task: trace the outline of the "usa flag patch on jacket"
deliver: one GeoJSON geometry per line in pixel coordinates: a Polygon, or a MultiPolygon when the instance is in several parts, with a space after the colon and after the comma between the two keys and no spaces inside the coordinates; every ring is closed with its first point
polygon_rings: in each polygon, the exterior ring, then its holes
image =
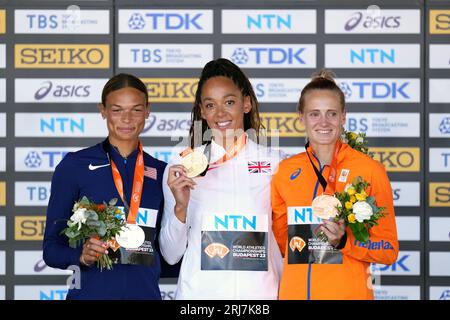
{"type": "Polygon", "coordinates": [[[157,180],[157,172],[156,168],[144,166],[144,176],[154,180],[157,180]]]}

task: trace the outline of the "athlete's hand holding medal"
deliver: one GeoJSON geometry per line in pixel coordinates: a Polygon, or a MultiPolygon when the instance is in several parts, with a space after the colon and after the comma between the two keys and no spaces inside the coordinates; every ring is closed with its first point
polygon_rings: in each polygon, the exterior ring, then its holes
{"type": "Polygon", "coordinates": [[[176,201],[175,210],[175,214],[180,221],[184,223],[186,220],[186,214],[190,196],[190,190],[195,188],[196,184],[193,178],[205,173],[208,167],[208,160],[204,153],[188,148],[181,153],[181,165],[175,165],[169,168],[168,181],[168,185],[172,192],[176,201]]]}

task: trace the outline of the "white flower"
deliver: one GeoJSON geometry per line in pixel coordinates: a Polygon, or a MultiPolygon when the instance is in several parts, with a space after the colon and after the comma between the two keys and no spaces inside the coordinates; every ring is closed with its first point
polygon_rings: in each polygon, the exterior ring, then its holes
{"type": "Polygon", "coordinates": [[[353,206],[353,212],[355,215],[357,221],[360,222],[364,222],[364,220],[369,220],[373,213],[372,207],[365,201],[357,201],[353,206]]]}
{"type": "Polygon", "coordinates": [[[70,220],[74,222],[74,224],[78,224],[78,230],[82,229],[81,228],[81,225],[85,223],[87,219],[87,217],[86,213],[87,209],[85,208],[78,208],[70,218],[70,220]]]}
{"type": "Polygon", "coordinates": [[[362,144],[364,141],[364,139],[360,136],[358,136],[356,140],[357,145],[358,144],[362,144]]]}
{"type": "Polygon", "coordinates": [[[347,192],[348,190],[352,185],[353,184],[347,184],[344,189],[344,192],[347,192]]]}

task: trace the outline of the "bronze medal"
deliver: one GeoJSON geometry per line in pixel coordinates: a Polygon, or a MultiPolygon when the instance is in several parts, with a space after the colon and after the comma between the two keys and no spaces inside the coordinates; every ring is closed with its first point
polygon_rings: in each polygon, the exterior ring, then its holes
{"type": "Polygon", "coordinates": [[[313,200],[311,207],[312,207],[313,215],[319,218],[327,220],[334,217],[338,215],[337,207],[341,207],[341,203],[336,197],[329,195],[320,195],[313,200]]]}

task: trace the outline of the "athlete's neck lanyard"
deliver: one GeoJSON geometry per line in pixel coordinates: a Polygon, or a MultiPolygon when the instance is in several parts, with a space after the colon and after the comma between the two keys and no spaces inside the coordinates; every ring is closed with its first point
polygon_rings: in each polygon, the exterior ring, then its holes
{"type": "MultiPolygon", "coordinates": [[[[244,132],[233,144],[220,159],[210,164],[211,154],[211,145],[212,141],[207,142],[203,152],[206,157],[208,161],[208,164],[206,168],[199,176],[205,176],[208,171],[213,169],[217,167],[221,164],[235,157],[245,146],[247,142],[247,136],[244,132]]],[[[194,151],[190,148],[189,148],[180,153],[181,158],[194,151]]]]}
{"type": "Polygon", "coordinates": [[[312,148],[308,142],[306,143],[305,148],[306,152],[315,172],[324,191],[323,194],[334,195],[335,191],[336,183],[337,161],[337,156],[342,145],[341,141],[337,140],[334,148],[333,157],[330,166],[330,170],[329,174],[328,181],[324,178],[322,174],[317,168],[311,158],[310,152],[312,152],[312,148]]]}
{"type": "MultiPolygon", "coordinates": [[[[245,146],[247,142],[247,136],[244,132],[240,137],[236,139],[233,144],[220,159],[212,163],[209,163],[209,167],[208,170],[212,169],[217,166],[230,160],[236,156],[245,146]]],[[[208,163],[210,159],[210,152],[209,154],[208,163]]]]}
{"type": "Polygon", "coordinates": [[[116,188],[124,204],[125,208],[128,208],[127,222],[131,224],[136,224],[136,220],[139,207],[141,199],[143,186],[144,176],[144,165],[142,145],[139,140],[138,145],[139,151],[136,159],[132,190],[131,201],[129,206],[124,195],[123,185],[123,181],[119,171],[113,160],[109,157],[109,153],[107,153],[108,157],[110,161],[112,170],[113,178],[116,188]]]}

